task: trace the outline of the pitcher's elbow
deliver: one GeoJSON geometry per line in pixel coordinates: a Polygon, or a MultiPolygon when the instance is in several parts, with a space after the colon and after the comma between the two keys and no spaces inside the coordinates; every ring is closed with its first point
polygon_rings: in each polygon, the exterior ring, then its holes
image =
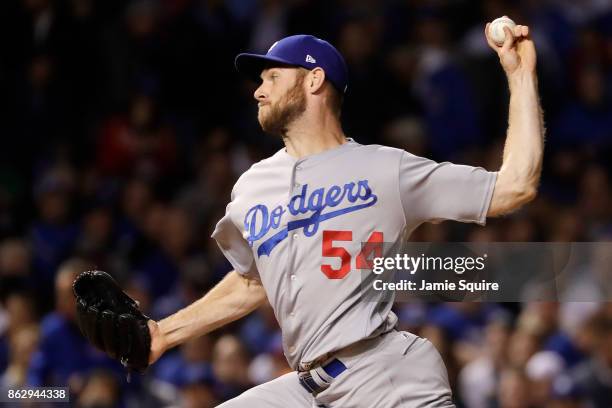
{"type": "Polygon", "coordinates": [[[537,187],[532,185],[526,185],[519,189],[515,193],[515,209],[517,209],[532,201],[536,198],[537,194],[537,187]]]}

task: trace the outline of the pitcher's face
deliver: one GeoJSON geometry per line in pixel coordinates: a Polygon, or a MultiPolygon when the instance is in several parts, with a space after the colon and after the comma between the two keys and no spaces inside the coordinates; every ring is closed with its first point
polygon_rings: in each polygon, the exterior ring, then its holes
{"type": "Polygon", "coordinates": [[[262,81],[261,85],[255,91],[254,96],[258,103],[258,120],[263,130],[268,133],[275,135],[281,136],[285,134],[293,122],[303,114],[306,108],[306,94],[304,88],[304,81],[307,71],[299,68],[285,67],[272,67],[263,70],[261,75],[262,81]]]}

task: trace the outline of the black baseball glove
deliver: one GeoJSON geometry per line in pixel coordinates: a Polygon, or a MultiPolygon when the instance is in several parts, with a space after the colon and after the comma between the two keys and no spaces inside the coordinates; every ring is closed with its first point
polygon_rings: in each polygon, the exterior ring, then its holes
{"type": "Polygon", "coordinates": [[[95,270],[82,272],[75,280],[73,284],[73,290],[77,304],[77,323],[82,333],[90,342],[113,358],[119,360],[128,370],[128,378],[131,371],[143,373],[148,366],[151,342],[151,337],[147,322],[149,318],[140,311],[137,302],[125,293],[108,273],[95,270]]]}

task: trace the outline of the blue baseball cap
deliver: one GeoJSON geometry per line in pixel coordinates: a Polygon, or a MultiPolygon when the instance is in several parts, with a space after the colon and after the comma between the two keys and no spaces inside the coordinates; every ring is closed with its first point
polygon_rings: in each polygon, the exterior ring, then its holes
{"type": "Polygon", "coordinates": [[[293,35],[282,39],[274,43],[269,49],[265,55],[246,53],[239,54],[235,59],[236,69],[256,81],[260,81],[260,74],[266,64],[270,62],[302,67],[311,70],[317,67],[322,68],[325,72],[326,77],[342,94],[346,92],[348,84],[348,71],[344,59],[337,49],[328,42],[311,35],[293,35]]]}

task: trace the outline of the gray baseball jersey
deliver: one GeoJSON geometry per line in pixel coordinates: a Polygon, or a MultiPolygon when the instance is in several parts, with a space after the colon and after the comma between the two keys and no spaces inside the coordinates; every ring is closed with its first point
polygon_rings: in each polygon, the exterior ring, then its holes
{"type": "Polygon", "coordinates": [[[260,278],[282,330],[284,354],[293,369],[348,345],[394,327],[397,321],[389,302],[362,302],[361,274],[357,267],[363,242],[397,242],[405,238],[421,223],[434,220],[453,220],[484,224],[497,174],[480,168],[436,162],[396,149],[378,145],[362,145],[349,139],[347,143],[321,153],[298,159],[290,156],[283,148],[272,156],[255,164],[241,176],[235,185],[224,217],[218,222],[212,236],[238,273],[260,278]]]}

